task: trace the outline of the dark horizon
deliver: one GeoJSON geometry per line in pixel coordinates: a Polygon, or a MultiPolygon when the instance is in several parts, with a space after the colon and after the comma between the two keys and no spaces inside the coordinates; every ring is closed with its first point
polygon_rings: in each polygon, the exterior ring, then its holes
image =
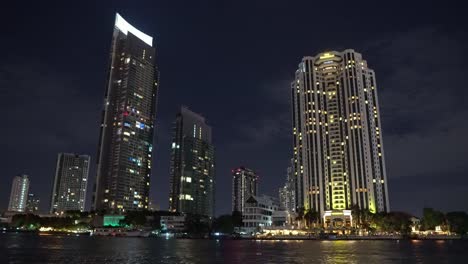
{"type": "Polygon", "coordinates": [[[431,207],[445,211],[468,211],[468,144],[467,105],[468,92],[463,77],[468,70],[466,45],[468,41],[461,8],[447,3],[441,6],[405,2],[405,8],[395,3],[346,2],[329,12],[331,6],[306,2],[283,6],[281,1],[263,1],[232,4],[209,1],[202,3],[165,3],[112,1],[104,3],[78,3],[50,8],[39,3],[10,3],[1,19],[3,24],[1,48],[5,53],[0,64],[0,89],[7,113],[1,136],[2,183],[0,187],[0,211],[7,208],[12,178],[17,174],[27,174],[30,178],[30,191],[41,199],[40,212],[48,212],[57,156],[58,152],[65,152],[90,155],[91,159],[86,208],[91,206],[92,187],[96,176],[96,156],[105,83],[115,12],[119,13],[132,25],[154,37],[160,77],[150,197],[163,210],[169,206],[169,165],[172,125],[179,106],[184,105],[204,116],[211,127],[216,154],[216,215],[231,212],[231,169],[242,165],[259,173],[259,192],[276,196],[286,179],[286,171],[292,152],[289,88],[297,66],[303,56],[314,56],[322,51],[352,49],[362,54],[376,74],[381,111],[391,210],[420,215],[423,207],[431,207]]]}

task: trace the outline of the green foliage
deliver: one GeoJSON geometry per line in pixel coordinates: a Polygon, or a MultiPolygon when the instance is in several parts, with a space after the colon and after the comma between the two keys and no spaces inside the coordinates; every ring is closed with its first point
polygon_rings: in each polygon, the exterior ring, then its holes
{"type": "Polygon", "coordinates": [[[376,213],[371,216],[371,223],[375,226],[377,231],[392,233],[397,232],[404,235],[409,235],[411,231],[411,217],[409,214],[401,212],[393,212],[387,213],[384,212],[380,213],[376,213]]]}
{"type": "Polygon", "coordinates": [[[241,227],[242,225],[242,213],[238,211],[233,211],[232,214],[232,222],[234,227],[241,227]]]}
{"type": "Polygon", "coordinates": [[[466,235],[468,231],[468,214],[465,212],[450,212],[446,214],[446,218],[450,228],[450,231],[456,233],[460,235],[466,235]]]}
{"type": "Polygon", "coordinates": [[[309,210],[304,214],[303,218],[306,222],[307,226],[311,227],[312,225],[317,226],[320,219],[320,216],[318,212],[314,210],[309,210]]]}
{"type": "Polygon", "coordinates": [[[191,234],[196,235],[200,235],[208,233],[210,230],[210,224],[208,219],[194,214],[187,214],[186,217],[186,231],[191,234]]]}
{"type": "Polygon", "coordinates": [[[17,228],[22,228],[31,230],[35,230],[39,228],[41,225],[41,219],[39,216],[32,214],[17,214],[12,217],[12,219],[11,226],[17,228]]]}
{"type": "Polygon", "coordinates": [[[423,231],[424,230],[434,230],[436,226],[440,226],[445,224],[445,217],[443,213],[439,211],[437,211],[432,208],[424,208],[423,211],[423,217],[421,223],[423,231]]]}
{"type": "Polygon", "coordinates": [[[147,221],[146,216],[152,214],[148,211],[129,211],[123,220],[121,220],[121,224],[134,227],[141,227],[145,225],[147,221]]]}
{"type": "Polygon", "coordinates": [[[233,233],[234,229],[234,217],[231,215],[221,215],[220,217],[216,218],[213,224],[213,231],[222,233],[229,234],[233,233]]]}

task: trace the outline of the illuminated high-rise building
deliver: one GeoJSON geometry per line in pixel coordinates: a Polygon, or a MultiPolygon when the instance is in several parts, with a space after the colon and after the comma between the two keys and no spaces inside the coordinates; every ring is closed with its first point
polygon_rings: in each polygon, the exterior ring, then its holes
{"type": "Polygon", "coordinates": [[[215,189],[215,152],[211,136],[211,127],[207,125],[204,117],[191,111],[185,107],[182,107],[175,120],[171,153],[171,165],[170,169],[171,177],[171,187],[169,199],[169,209],[174,212],[187,213],[208,217],[213,217],[215,201],[214,199],[215,189]]]}
{"type": "Polygon", "coordinates": [[[67,211],[84,211],[85,209],[86,195],[90,162],[90,156],[86,155],[80,155],[69,153],[59,153],[57,158],[56,169],[52,193],[52,196],[50,208],[50,213],[63,213],[67,211]]]}
{"type": "Polygon", "coordinates": [[[291,166],[288,167],[286,172],[286,181],[284,185],[284,186],[279,189],[279,197],[280,205],[281,209],[285,210],[289,212],[295,212],[296,208],[295,189],[294,172],[292,164],[294,163],[291,159],[291,166]]]}
{"type": "Polygon", "coordinates": [[[296,207],[319,212],[326,226],[348,225],[352,223],[350,208],[355,205],[364,210],[375,212],[389,212],[389,204],[380,114],[375,74],[361,55],[353,50],[346,50],[342,52],[333,51],[321,53],[314,57],[304,57],[296,72],[294,81],[291,85],[293,130],[294,164],[294,175],[296,182],[296,207]]]}
{"type": "Polygon", "coordinates": [[[29,193],[28,196],[26,208],[26,212],[31,213],[37,213],[39,210],[40,200],[35,194],[31,193],[29,193]]]}
{"type": "Polygon", "coordinates": [[[97,173],[93,201],[95,210],[105,210],[109,212],[120,213],[130,210],[148,209],[152,153],[158,83],[158,73],[156,65],[155,48],[153,44],[153,38],[132,26],[118,14],[116,14],[110,56],[110,61],[105,92],[97,160],[97,173]]]}
{"type": "Polygon", "coordinates": [[[244,167],[240,167],[232,170],[232,212],[236,211],[244,213],[245,203],[247,199],[251,196],[257,196],[258,190],[258,184],[259,176],[252,170],[244,167]]]}
{"type": "Polygon", "coordinates": [[[12,182],[11,189],[10,198],[8,207],[8,211],[15,212],[25,212],[26,207],[27,203],[27,198],[29,190],[29,184],[30,184],[28,176],[23,174],[24,175],[18,175],[14,177],[12,182]]]}

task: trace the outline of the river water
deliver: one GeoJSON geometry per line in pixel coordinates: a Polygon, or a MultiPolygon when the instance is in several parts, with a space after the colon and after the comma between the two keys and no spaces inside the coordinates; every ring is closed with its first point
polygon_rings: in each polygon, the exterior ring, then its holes
{"type": "Polygon", "coordinates": [[[120,264],[128,263],[256,263],[380,263],[468,263],[468,241],[413,241],[409,240],[393,241],[268,241],[242,240],[195,240],[152,238],[126,238],[71,236],[43,236],[31,234],[0,233],[0,263],[116,263],[120,264]]]}

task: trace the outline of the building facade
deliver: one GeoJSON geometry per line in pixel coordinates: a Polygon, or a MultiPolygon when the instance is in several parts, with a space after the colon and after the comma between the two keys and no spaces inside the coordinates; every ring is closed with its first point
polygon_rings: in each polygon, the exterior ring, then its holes
{"type": "Polygon", "coordinates": [[[256,196],[258,191],[258,184],[259,176],[252,170],[244,167],[240,167],[232,170],[232,211],[238,211],[244,214],[245,205],[245,201],[251,196],[256,196]]]}
{"type": "Polygon", "coordinates": [[[143,33],[124,20],[120,15],[116,15],[110,55],[110,62],[106,86],[98,150],[96,183],[93,198],[94,209],[117,213],[122,213],[129,210],[148,209],[152,153],[158,83],[158,73],[156,65],[155,49],[152,37],[143,33]]]}
{"type": "Polygon", "coordinates": [[[186,219],[185,215],[181,214],[182,215],[164,215],[160,217],[160,221],[161,229],[164,232],[170,232],[177,233],[182,232],[186,230],[186,219]]]}
{"type": "Polygon", "coordinates": [[[211,127],[207,125],[204,117],[191,111],[185,107],[181,107],[180,111],[177,115],[174,125],[173,137],[171,153],[171,165],[170,169],[171,177],[171,187],[169,201],[169,209],[173,212],[195,214],[208,217],[213,217],[215,200],[214,201],[215,187],[215,152],[211,136],[211,127]]]}
{"type": "Polygon", "coordinates": [[[279,189],[279,197],[280,205],[281,209],[285,210],[289,212],[295,212],[296,210],[295,189],[294,172],[292,164],[294,163],[291,160],[291,164],[292,165],[287,168],[286,179],[284,186],[279,189]]]}
{"type": "Polygon", "coordinates": [[[273,213],[279,209],[279,204],[278,200],[270,196],[263,195],[261,196],[251,196],[246,200],[244,213],[242,217],[243,228],[242,226],[243,232],[251,233],[259,231],[263,228],[266,227],[272,226],[273,222],[273,213]]]}
{"type": "Polygon", "coordinates": [[[90,160],[90,156],[86,155],[80,155],[69,153],[59,153],[57,159],[55,176],[54,180],[50,210],[51,214],[55,213],[58,214],[73,210],[83,211],[85,210],[85,206],[90,160]]]}
{"type": "Polygon", "coordinates": [[[25,212],[27,203],[27,198],[29,190],[29,186],[30,182],[28,176],[23,174],[24,175],[18,175],[14,177],[12,182],[11,189],[10,198],[9,200],[8,211],[15,212],[25,212]]]}
{"type": "Polygon", "coordinates": [[[26,209],[26,212],[31,213],[37,213],[39,210],[40,200],[35,194],[31,193],[28,194],[26,209]]]}
{"type": "Polygon", "coordinates": [[[351,221],[348,210],[355,205],[372,212],[389,211],[389,204],[380,114],[375,73],[367,65],[361,54],[349,49],[342,52],[333,51],[321,53],[314,57],[303,57],[291,85],[293,132],[294,162],[294,175],[296,183],[296,207],[319,212],[326,225],[348,225],[351,221]]]}

